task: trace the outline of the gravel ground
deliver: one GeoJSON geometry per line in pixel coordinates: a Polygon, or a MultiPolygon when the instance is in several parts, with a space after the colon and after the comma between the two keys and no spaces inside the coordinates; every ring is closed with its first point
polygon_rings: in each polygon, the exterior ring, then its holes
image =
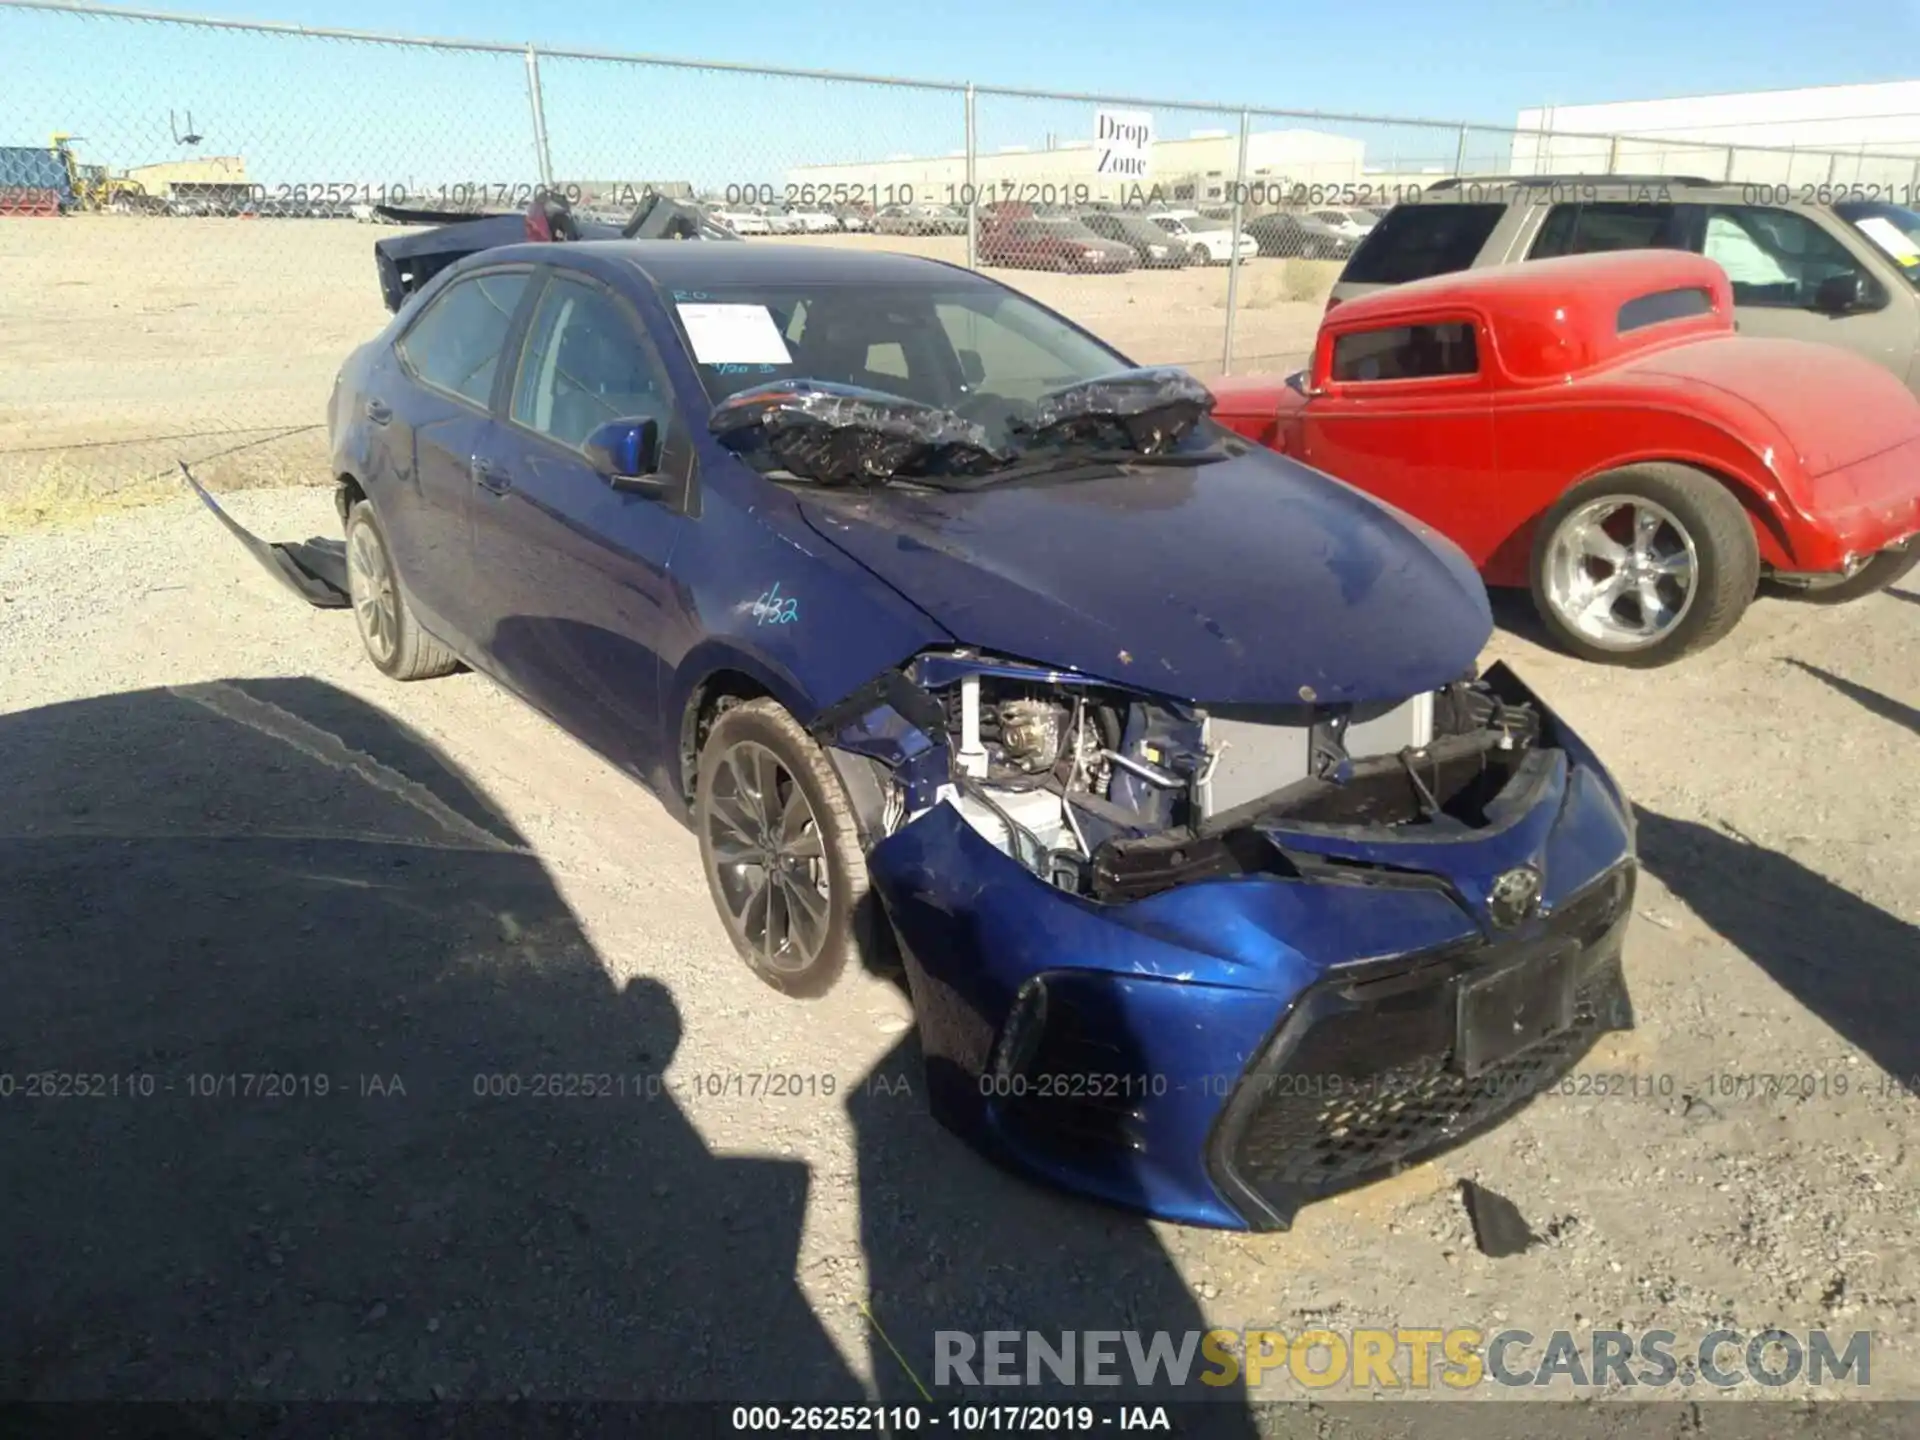
{"type": "MultiPolygon", "coordinates": [[[[476,675],[396,686],[365,663],[349,616],[308,610],[282,592],[188,500],[71,528],[0,539],[0,937],[0,1077],[0,1232],[12,1241],[0,1314],[0,1395],[15,1397],[788,1397],[916,1393],[864,1312],[925,1377],[935,1329],[1445,1326],[1555,1330],[1871,1329],[1874,1398],[1920,1398],[1914,1341],[1920,1178],[1912,1152],[1920,1031],[1906,1009],[1920,952],[1920,685],[1913,659],[1920,586],[1837,609],[1762,601],[1730,642],[1678,668],[1644,675],[1583,667],[1539,649],[1518,612],[1493,645],[1599,748],[1638,802],[1645,875],[1626,957],[1639,1023],[1582,1062],[1594,1094],[1554,1094],[1441,1161],[1307,1211],[1291,1233],[1251,1238],[1149,1224],[1040,1190],[989,1168],[926,1118],[903,996],[863,975],[814,1005],[786,1001],[744,976],[708,906],[692,837],[622,776],[476,675]],[[1455,1187],[1465,1177],[1510,1197],[1547,1242],[1503,1261],[1477,1253],[1455,1187]],[[533,1099],[530,1076],[554,1072],[626,1076],[612,1096],[533,1099]],[[27,1099],[24,1075],[103,1074],[118,1095],[27,1099]],[[798,1096],[749,1093],[776,1072],[798,1096]]],[[[233,495],[234,514],[269,538],[338,533],[324,490],[233,495]]],[[[1261,1396],[1302,1395],[1281,1375],[1261,1396]]]]}

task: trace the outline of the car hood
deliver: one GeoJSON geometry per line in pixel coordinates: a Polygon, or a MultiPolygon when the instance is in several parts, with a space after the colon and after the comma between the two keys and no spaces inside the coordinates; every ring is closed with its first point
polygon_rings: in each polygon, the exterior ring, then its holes
{"type": "Polygon", "coordinates": [[[1129,473],[1013,483],[966,494],[883,489],[810,493],[800,507],[813,529],[909,599],[965,645],[1201,704],[1284,705],[1402,700],[1457,678],[1473,665],[1492,628],[1485,589],[1468,561],[1454,545],[1380,502],[1294,461],[1258,451],[1198,467],[1143,467],[1129,473]]]}

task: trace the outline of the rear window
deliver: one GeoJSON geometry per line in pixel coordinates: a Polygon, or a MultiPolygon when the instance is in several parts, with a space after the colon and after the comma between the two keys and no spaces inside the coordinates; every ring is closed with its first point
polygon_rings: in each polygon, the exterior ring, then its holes
{"type": "Polygon", "coordinates": [[[1503,205],[1434,202],[1397,205],[1371,230],[1350,259],[1341,277],[1344,283],[1399,284],[1469,269],[1506,211],[1503,205]]]}
{"type": "Polygon", "coordinates": [[[1659,323],[1711,314],[1713,309],[1711,293],[1704,289],[1690,287],[1657,292],[1630,300],[1621,307],[1617,319],[1617,331],[1622,334],[1659,323]]]}

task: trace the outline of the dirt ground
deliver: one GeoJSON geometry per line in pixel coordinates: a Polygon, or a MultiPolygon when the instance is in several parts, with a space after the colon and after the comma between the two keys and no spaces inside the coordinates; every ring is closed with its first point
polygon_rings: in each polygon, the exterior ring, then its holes
{"type": "MultiPolygon", "coordinates": [[[[862,975],[815,1004],[786,1001],[745,976],[708,905],[692,838],[631,783],[476,675],[397,686],[365,663],[349,616],[303,608],[187,501],[0,541],[0,1083],[0,1231],[13,1242],[0,1314],[0,1394],[12,1397],[820,1397],[859,1391],[912,1400],[938,1330],[1357,1326],[1673,1330],[1686,1345],[1713,1329],[1875,1331],[1868,1397],[1920,1398],[1918,1102],[1897,1081],[1920,1073],[1920,1034],[1909,1004],[1920,954],[1920,690],[1913,661],[1920,586],[1834,610],[1763,600],[1729,642],[1673,670],[1641,675],[1583,666],[1541,650],[1513,612],[1493,643],[1611,762],[1637,802],[1645,876],[1626,956],[1638,1024],[1581,1063],[1593,1093],[1549,1094],[1492,1134],[1394,1180],[1309,1209],[1290,1233],[1253,1237],[1144,1224],[995,1172],[927,1119],[903,996],[862,975]],[[1510,1197],[1546,1243],[1506,1260],[1478,1253],[1455,1188],[1466,1177],[1510,1197]],[[509,1077],[588,1072],[626,1078],[592,1099],[492,1093],[509,1077]],[[108,1076],[110,1094],[27,1099],[20,1076],[46,1072],[108,1076]],[[752,1093],[772,1073],[795,1094],[752,1093]]],[[[234,513],[269,537],[336,533],[324,491],[236,494],[234,513]]],[[[1805,1383],[1732,1395],[1804,1399],[1805,1383]]],[[[1307,1395],[1282,1372],[1258,1396],[1307,1395]]]]}
{"type": "MultiPolygon", "coordinates": [[[[1494,643],[1605,756],[1638,802],[1645,876],[1626,961],[1639,1027],[1594,1051],[1569,1087],[1441,1161],[1306,1212],[1291,1233],[1253,1238],[1141,1223],[995,1172],[929,1121],[903,996],[863,976],[814,1005],[785,1001],[745,977],[709,906],[692,838],[630,782],[475,675],[400,687],[364,663],[350,618],[293,602],[188,499],[0,536],[0,1177],[0,1233],[11,1239],[0,1295],[0,1397],[915,1397],[938,1331],[1358,1327],[1673,1330],[1685,1345],[1714,1329],[1875,1332],[1869,1397],[1918,1399],[1920,1029],[1908,1006],[1920,960],[1919,584],[1838,610],[1763,600],[1730,642],[1675,669],[1642,675],[1585,667],[1548,652],[1513,606],[1494,643]],[[1514,1259],[1479,1254],[1455,1189],[1467,1177],[1510,1197],[1546,1242],[1514,1259]],[[526,1076],[614,1076],[610,1095],[536,1099],[526,1076]],[[102,1076],[91,1096],[29,1097],[26,1076],[102,1076]]],[[[320,478],[319,410],[341,355],[382,322],[366,227],[335,223],[95,219],[0,222],[0,493],[127,492],[186,456],[220,484],[257,487],[320,478]]],[[[1006,274],[1141,359],[1218,365],[1225,273],[1080,277],[1006,274]]],[[[1327,277],[1262,260],[1243,271],[1238,354],[1279,369],[1309,344],[1327,277]]],[[[239,518],[273,539],[338,533],[323,489],[257,488],[230,500],[239,518]]],[[[818,242],[958,252],[963,242],[844,237],[818,242]]],[[[1281,1373],[1255,1393],[1288,1400],[1306,1393],[1281,1373]]],[[[1803,1399],[1805,1383],[1734,1396],[1803,1399]]]]}
{"type": "MultiPolygon", "coordinates": [[[[374,240],[401,232],[343,221],[204,219],[88,215],[0,221],[0,510],[26,493],[46,504],[62,496],[122,490],[171,471],[176,459],[210,463],[206,478],[222,487],[296,483],[324,469],[323,404],[344,355],[385,323],[372,252],[374,240]]],[[[1080,277],[1028,271],[994,271],[998,277],[1082,322],[1139,361],[1187,364],[1204,377],[1220,372],[1229,277],[1224,266],[1178,271],[1080,277]]],[[[1284,367],[1308,349],[1337,264],[1261,258],[1242,267],[1236,303],[1236,369],[1284,367]]],[[[763,241],[905,251],[963,262],[965,239],[843,235],[763,241]]]]}

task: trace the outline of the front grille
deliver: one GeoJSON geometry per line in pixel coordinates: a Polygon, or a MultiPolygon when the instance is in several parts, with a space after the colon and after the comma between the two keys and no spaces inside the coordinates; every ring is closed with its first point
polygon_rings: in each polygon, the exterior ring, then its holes
{"type": "Polygon", "coordinates": [[[1455,1146],[1513,1112],[1564,1076],[1603,1032],[1631,1027],[1632,1017],[1619,962],[1619,924],[1583,952],[1571,1027],[1469,1078],[1454,1063],[1458,987],[1463,977],[1485,972],[1489,963],[1413,963],[1360,982],[1328,981],[1306,995],[1268,1049],[1244,1074],[1213,1138],[1210,1160],[1217,1184],[1254,1224],[1286,1226],[1302,1204],[1385,1176],[1455,1146]]]}

